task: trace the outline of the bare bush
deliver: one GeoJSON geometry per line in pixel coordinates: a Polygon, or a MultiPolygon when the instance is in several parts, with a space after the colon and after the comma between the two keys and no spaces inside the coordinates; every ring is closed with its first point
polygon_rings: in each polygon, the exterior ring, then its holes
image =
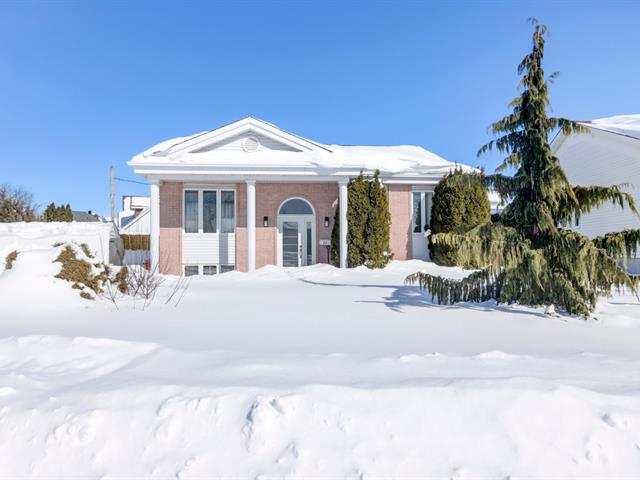
{"type": "Polygon", "coordinates": [[[129,275],[128,279],[129,293],[134,297],[140,297],[144,300],[143,309],[153,301],[158,289],[165,279],[159,275],[156,268],[149,270],[140,266],[136,266],[129,269],[129,275]]]}
{"type": "Polygon", "coordinates": [[[4,223],[13,222],[27,221],[27,222],[36,220],[36,206],[33,202],[33,195],[29,192],[21,188],[13,187],[7,183],[0,186],[0,222],[4,223]]]}

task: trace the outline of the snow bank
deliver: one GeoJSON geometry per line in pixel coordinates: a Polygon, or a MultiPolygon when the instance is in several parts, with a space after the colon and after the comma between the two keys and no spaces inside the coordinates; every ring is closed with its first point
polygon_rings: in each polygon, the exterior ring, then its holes
{"type": "Polygon", "coordinates": [[[324,264],[296,269],[266,267],[251,273],[231,272],[212,277],[190,278],[180,301],[170,299],[178,278],[167,276],[153,304],[144,310],[129,298],[121,298],[117,307],[105,299],[86,301],[64,281],[53,278],[61,266],[53,261],[62,247],[51,248],[51,238],[38,248],[22,251],[11,270],[0,273],[0,477],[95,478],[512,478],[637,478],[640,474],[640,355],[640,304],[631,294],[600,301],[594,319],[545,317],[541,309],[484,304],[434,305],[417,287],[403,284],[406,274],[421,270],[458,279],[468,272],[419,261],[393,262],[385,269],[372,271],[362,268],[340,270],[324,264]]]}
{"type": "Polygon", "coordinates": [[[37,249],[44,249],[51,248],[53,244],[71,241],[79,243],[87,243],[90,249],[95,252],[97,258],[102,262],[105,257],[108,261],[109,249],[109,240],[112,227],[110,223],[94,222],[18,222],[14,223],[0,223],[0,273],[4,268],[4,260],[7,254],[15,250],[22,252],[37,249]]]}
{"type": "Polygon", "coordinates": [[[8,477],[159,478],[535,478],[601,478],[608,477],[629,478],[640,471],[640,405],[637,388],[632,394],[600,393],[592,390],[531,378],[437,378],[438,365],[447,364],[447,357],[423,358],[423,376],[409,377],[405,365],[397,359],[330,358],[282,357],[267,362],[246,356],[235,357],[216,352],[179,352],[151,344],[96,339],[31,336],[0,341],[0,398],[3,433],[0,442],[3,475],[8,477]],[[336,378],[352,376],[347,385],[290,383],[288,372],[325,365],[336,378]],[[356,371],[337,371],[348,366],[368,374],[382,364],[385,370],[395,369],[397,382],[374,387],[358,384],[356,371]]]}

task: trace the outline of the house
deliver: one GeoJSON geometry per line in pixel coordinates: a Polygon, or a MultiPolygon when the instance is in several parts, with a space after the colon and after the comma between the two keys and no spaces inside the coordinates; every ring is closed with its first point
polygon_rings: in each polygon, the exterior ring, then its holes
{"type": "Polygon", "coordinates": [[[150,248],[152,265],[169,274],[214,274],[236,269],[247,272],[268,264],[290,267],[329,262],[329,248],[335,208],[340,205],[340,267],[347,267],[347,182],[362,172],[371,173],[378,169],[388,190],[391,219],[390,246],[395,259],[428,258],[425,230],[428,224],[432,192],[438,181],[456,165],[420,147],[414,146],[351,146],[322,144],[285,131],[270,123],[252,117],[248,117],[217,129],[163,142],[134,157],[128,164],[150,183],[150,248]]]}
{"type": "MultiPolygon", "coordinates": [[[[150,202],[150,198],[146,196],[122,195],[122,209],[118,214],[118,227],[121,229],[129,223],[140,216],[146,208],[148,210],[150,202]]],[[[148,231],[144,233],[148,233],[148,231]]]]}
{"type": "Polygon", "coordinates": [[[77,222],[104,222],[105,220],[97,214],[93,213],[91,210],[87,211],[77,211],[73,210],[72,213],[72,221],[77,222]]]}
{"type": "MultiPolygon", "coordinates": [[[[640,114],[615,116],[589,121],[578,122],[588,129],[586,133],[567,136],[559,132],[552,142],[552,150],[559,160],[570,182],[575,185],[599,185],[606,186],[626,184],[625,190],[633,196],[636,204],[640,209],[640,114]]],[[[640,218],[627,208],[623,209],[608,203],[583,216],[571,227],[591,238],[627,228],[640,228],[640,218]]],[[[630,259],[628,268],[631,273],[640,274],[640,258],[630,259]]]]}

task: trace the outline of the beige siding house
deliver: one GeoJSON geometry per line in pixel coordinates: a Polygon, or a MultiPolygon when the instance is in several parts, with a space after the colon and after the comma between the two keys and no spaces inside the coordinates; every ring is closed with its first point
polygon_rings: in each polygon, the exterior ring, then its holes
{"type": "Polygon", "coordinates": [[[346,268],[347,182],[362,171],[369,173],[379,170],[388,192],[392,222],[390,246],[395,259],[429,258],[425,236],[433,189],[439,180],[456,165],[420,147],[414,146],[350,146],[321,144],[287,132],[267,122],[249,117],[228,125],[192,136],[165,141],[134,157],[129,163],[136,173],[146,178],[150,184],[151,262],[164,273],[180,275],[215,274],[231,270],[250,271],[266,265],[293,267],[328,262],[330,241],[335,209],[340,204],[340,266],[346,268]]]}
{"type": "MultiPolygon", "coordinates": [[[[591,121],[579,122],[587,128],[587,133],[567,136],[560,133],[552,143],[552,148],[571,182],[576,185],[601,185],[606,186],[626,184],[626,190],[634,197],[636,204],[640,209],[640,114],[609,117],[591,121]]],[[[622,209],[611,204],[606,204],[583,216],[571,227],[591,238],[611,232],[619,231],[628,228],[640,229],[640,219],[628,209],[622,209]]],[[[636,258],[630,261],[629,270],[633,273],[640,274],[640,259],[636,258]]]]}

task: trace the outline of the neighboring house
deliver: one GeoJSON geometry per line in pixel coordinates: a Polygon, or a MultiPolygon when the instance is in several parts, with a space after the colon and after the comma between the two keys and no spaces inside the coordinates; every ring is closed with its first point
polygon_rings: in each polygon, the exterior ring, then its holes
{"type": "Polygon", "coordinates": [[[73,221],[78,222],[102,222],[106,221],[103,218],[89,210],[88,212],[82,211],[72,211],[72,215],[73,221]]]}
{"type": "Polygon", "coordinates": [[[248,117],[217,129],[191,136],[166,141],[134,157],[129,163],[136,173],[146,178],[151,185],[150,222],[151,261],[165,274],[213,274],[230,270],[251,271],[264,265],[301,266],[327,262],[335,208],[340,205],[340,267],[346,267],[347,183],[362,171],[372,173],[378,168],[388,190],[391,219],[390,246],[395,259],[428,258],[425,229],[428,224],[432,192],[437,182],[457,165],[420,147],[414,146],[358,146],[326,145],[289,133],[272,124],[248,117]]]}
{"type": "MultiPolygon", "coordinates": [[[[589,121],[578,122],[588,129],[587,133],[566,136],[561,133],[557,135],[552,144],[552,148],[572,184],[585,186],[598,185],[606,186],[628,184],[625,188],[634,198],[637,207],[640,208],[640,114],[623,115],[589,121]]],[[[591,238],[611,232],[619,231],[628,228],[640,228],[640,218],[627,208],[622,209],[609,203],[582,216],[572,228],[591,238]]],[[[634,258],[629,261],[629,270],[633,273],[640,274],[640,258],[634,258]]]]}
{"type": "Polygon", "coordinates": [[[121,229],[142,214],[144,210],[149,208],[150,198],[146,196],[142,196],[122,195],[122,209],[118,214],[118,227],[121,229]]]}

